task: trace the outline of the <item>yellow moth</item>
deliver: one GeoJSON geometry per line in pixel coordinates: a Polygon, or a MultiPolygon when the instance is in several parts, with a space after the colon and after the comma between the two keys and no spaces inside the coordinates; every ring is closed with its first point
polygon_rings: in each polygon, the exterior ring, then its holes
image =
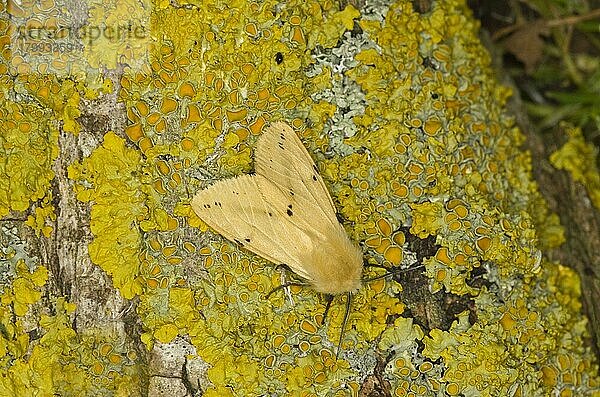
{"type": "Polygon", "coordinates": [[[360,288],[362,272],[362,254],[359,248],[351,242],[336,216],[335,207],[315,164],[299,138],[287,123],[277,122],[270,125],[258,139],[255,155],[255,174],[243,175],[218,182],[196,194],[191,203],[193,209],[202,220],[226,238],[276,264],[284,264],[310,284],[317,292],[333,295],[352,292],[360,288]]]}

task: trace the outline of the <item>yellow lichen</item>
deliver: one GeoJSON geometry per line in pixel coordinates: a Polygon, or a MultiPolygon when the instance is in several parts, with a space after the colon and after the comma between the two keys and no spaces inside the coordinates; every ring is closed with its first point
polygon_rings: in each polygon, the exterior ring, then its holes
{"type": "MultiPolygon", "coordinates": [[[[99,335],[79,336],[71,326],[71,321],[69,317],[75,311],[75,306],[58,297],[54,309],[55,315],[40,315],[39,324],[42,334],[38,341],[29,341],[20,321],[13,326],[3,320],[6,332],[2,333],[0,346],[11,352],[12,359],[2,361],[3,376],[0,382],[0,394],[8,396],[26,396],[36,394],[68,394],[75,391],[84,395],[95,395],[106,392],[116,395],[141,395],[139,371],[132,359],[136,357],[121,348],[108,357],[98,357],[95,351],[100,346],[106,346],[106,339],[99,335]]],[[[2,301],[0,312],[7,315],[8,306],[2,301]]]]}
{"type": "Polygon", "coordinates": [[[124,140],[113,133],[107,133],[102,146],[96,149],[92,155],[79,164],[75,164],[69,167],[69,177],[80,182],[76,189],[78,199],[85,202],[93,201],[90,226],[95,238],[89,246],[90,258],[112,276],[114,285],[121,290],[123,296],[131,298],[141,292],[140,261],[137,254],[141,241],[140,232],[131,228],[132,220],[145,220],[148,209],[143,202],[145,198],[141,189],[140,155],[136,151],[126,147],[124,140]]]}
{"type": "Polygon", "coordinates": [[[556,168],[566,170],[571,173],[574,180],[582,183],[585,187],[595,207],[600,210],[600,173],[597,167],[597,159],[598,155],[597,150],[594,146],[586,142],[582,135],[581,130],[573,128],[567,128],[569,139],[560,149],[551,154],[550,160],[556,168]]]}
{"type": "MultiPolygon", "coordinates": [[[[123,297],[137,299],[136,312],[143,326],[142,342],[151,349],[155,342],[170,343],[177,335],[189,338],[201,359],[210,365],[207,375],[212,385],[204,395],[357,395],[365,376],[383,356],[388,361],[379,370],[396,395],[547,395],[561,392],[584,393],[598,387],[595,363],[584,346],[585,320],[580,316],[579,281],[570,269],[543,261],[540,250],[558,245],[564,238],[556,217],[542,203],[530,176],[531,158],[518,148],[524,139],[502,109],[510,91],[494,83],[488,56],[476,37],[477,26],[463,1],[433,2],[431,11],[420,15],[409,0],[360,11],[350,4],[340,11],[336,2],[293,1],[280,8],[278,2],[156,2],[150,7],[124,0],[116,8],[95,0],[89,6],[89,22],[149,21],[148,41],[130,48],[105,37],[85,47],[83,59],[90,65],[113,66],[118,52],[127,65],[114,88],[110,79],[97,77],[58,79],[42,72],[0,77],[4,102],[1,141],[8,165],[0,169],[0,215],[29,209],[27,224],[48,237],[53,214],[49,190],[52,162],[58,154],[58,129],[77,134],[83,104],[117,88],[128,119],[124,131],[105,133],[101,144],[68,169],[78,200],[89,204],[93,240],[88,246],[92,261],[106,271],[123,297]],[[344,326],[346,296],[336,297],[326,318],[325,298],[304,287],[268,292],[295,277],[225,240],[199,220],[188,204],[194,193],[219,179],[250,172],[257,135],[274,119],[290,122],[315,160],[350,237],[362,246],[366,263],[387,267],[392,277],[366,282],[352,297],[348,321],[344,326]],[[429,290],[466,309],[448,329],[431,328],[408,316],[429,303],[429,290]],[[404,283],[403,271],[422,272],[418,286],[404,283]],[[417,297],[400,293],[415,289],[417,297]]],[[[0,353],[5,353],[2,394],[18,396],[35,387],[44,394],[137,395],[141,371],[110,335],[79,336],[69,324],[74,307],[62,299],[51,298],[55,315],[36,313],[45,287],[44,271],[19,261],[16,249],[5,250],[10,278],[0,302],[1,322],[0,353]],[[38,316],[43,335],[39,341],[30,341],[19,316],[38,316]]],[[[6,51],[0,66],[14,71],[32,67],[24,58],[6,51]]],[[[9,14],[18,19],[32,16],[9,1],[9,14]]],[[[386,270],[365,266],[365,279],[380,277],[386,270]]]]}
{"type": "Polygon", "coordinates": [[[23,211],[28,208],[31,202],[42,198],[46,195],[50,185],[50,180],[55,176],[50,166],[58,154],[57,142],[58,138],[58,131],[52,122],[50,113],[35,105],[5,101],[1,111],[0,124],[0,152],[4,160],[0,164],[0,216],[6,215],[10,210],[23,211]]]}
{"type": "Polygon", "coordinates": [[[424,203],[420,204],[412,204],[411,207],[413,211],[412,215],[413,221],[410,232],[422,238],[424,238],[430,235],[435,235],[438,230],[442,227],[441,219],[442,209],[442,205],[439,203],[424,203]]]}
{"type": "Polygon", "coordinates": [[[51,193],[43,200],[43,206],[34,208],[34,215],[29,215],[25,223],[26,224],[35,230],[37,236],[42,235],[47,238],[51,235],[53,228],[51,225],[54,220],[56,220],[56,215],[54,206],[50,203],[51,201],[51,193]]]}

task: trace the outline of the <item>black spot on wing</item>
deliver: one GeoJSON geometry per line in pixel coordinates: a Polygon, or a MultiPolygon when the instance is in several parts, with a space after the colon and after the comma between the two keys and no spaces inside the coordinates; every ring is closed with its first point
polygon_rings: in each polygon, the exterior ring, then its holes
{"type": "Polygon", "coordinates": [[[285,139],[285,135],[282,133],[280,133],[280,135],[278,143],[279,148],[283,150],[285,149],[284,144],[285,139]]]}
{"type": "Polygon", "coordinates": [[[312,165],[314,173],[312,176],[313,181],[317,181],[317,176],[319,173],[318,167],[313,163],[312,165]]]}

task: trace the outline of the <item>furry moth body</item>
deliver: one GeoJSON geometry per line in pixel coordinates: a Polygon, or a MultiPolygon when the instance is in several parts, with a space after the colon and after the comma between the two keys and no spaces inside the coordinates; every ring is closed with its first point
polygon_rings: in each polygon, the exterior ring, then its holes
{"type": "Polygon", "coordinates": [[[335,207],[315,164],[303,144],[290,126],[282,122],[275,122],[258,139],[255,155],[255,174],[226,179],[198,192],[191,202],[193,209],[202,220],[226,238],[276,264],[285,264],[295,273],[303,278],[318,292],[333,295],[352,292],[360,288],[362,272],[362,254],[358,247],[351,242],[336,216],[335,207]]]}

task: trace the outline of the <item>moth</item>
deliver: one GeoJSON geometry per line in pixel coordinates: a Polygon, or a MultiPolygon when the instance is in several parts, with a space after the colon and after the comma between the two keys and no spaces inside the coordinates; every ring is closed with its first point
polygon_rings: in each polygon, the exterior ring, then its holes
{"type": "MultiPolygon", "coordinates": [[[[314,162],[299,138],[290,126],[283,122],[275,122],[266,128],[264,132],[258,139],[254,155],[255,161],[255,173],[222,180],[198,192],[191,201],[192,208],[201,219],[221,235],[273,263],[286,265],[317,292],[332,295],[354,292],[360,288],[363,266],[363,255],[358,246],[352,243],[336,216],[334,203],[314,162]]],[[[347,305],[351,301],[348,295],[347,305]]]]}

